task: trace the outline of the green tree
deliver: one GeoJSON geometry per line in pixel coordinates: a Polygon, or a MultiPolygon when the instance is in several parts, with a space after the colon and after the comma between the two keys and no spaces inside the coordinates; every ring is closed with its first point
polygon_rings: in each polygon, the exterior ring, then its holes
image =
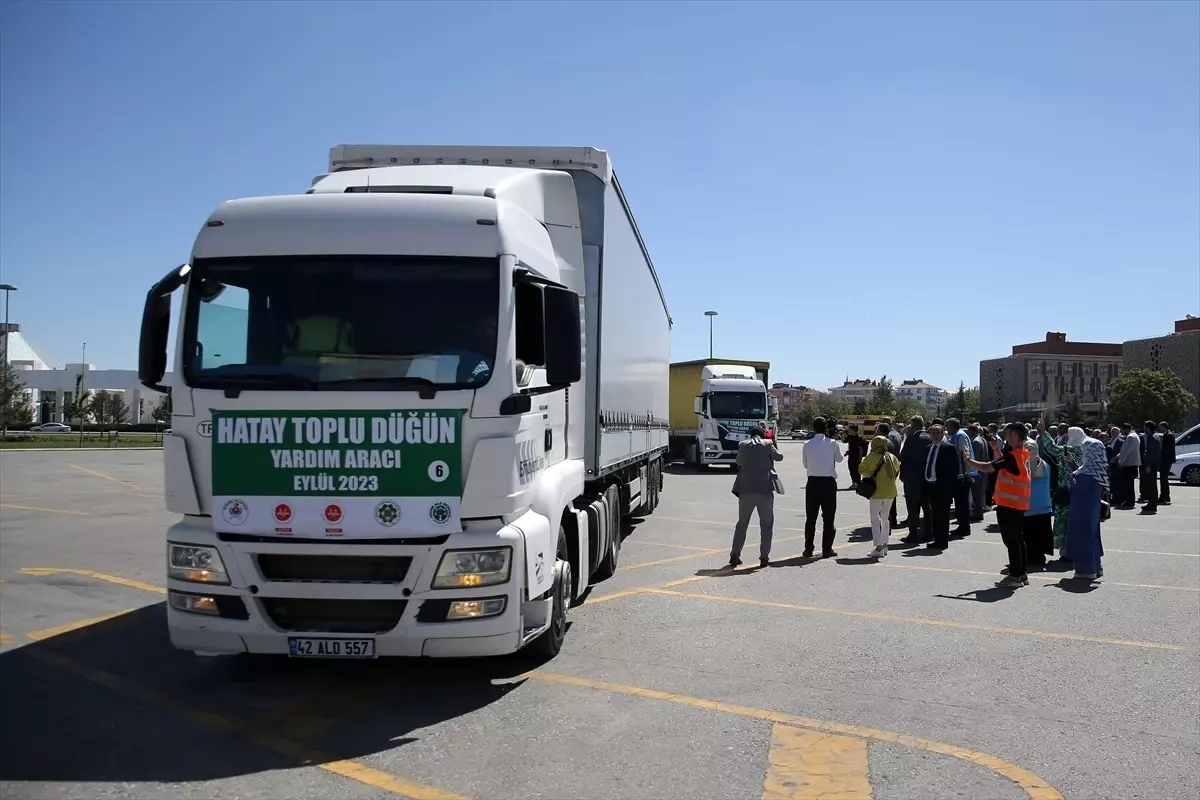
{"type": "Polygon", "coordinates": [[[1110,386],[1109,419],[1119,424],[1127,421],[1138,431],[1145,420],[1164,421],[1174,424],[1180,423],[1188,412],[1197,407],[1197,398],[1184,388],[1178,375],[1173,372],[1162,370],[1133,369],[1122,373],[1110,386]]]}
{"type": "Polygon", "coordinates": [[[33,421],[33,410],[28,401],[26,393],[26,387],[19,370],[5,360],[3,376],[3,383],[0,387],[0,427],[6,430],[10,427],[30,425],[33,421]]]}
{"type": "Polygon", "coordinates": [[[81,426],[86,420],[90,412],[92,391],[83,389],[84,378],[82,372],[76,377],[74,394],[72,401],[64,405],[63,412],[66,421],[78,420],[81,426]]]}
{"type": "Polygon", "coordinates": [[[851,410],[851,413],[855,415],[867,415],[870,411],[868,401],[864,398],[858,398],[854,400],[851,410]]]}
{"type": "Polygon", "coordinates": [[[960,382],[960,386],[955,394],[950,397],[945,406],[944,413],[945,418],[958,418],[964,425],[969,422],[978,420],[980,412],[979,391],[978,387],[967,389],[964,382],[960,382]]]}
{"type": "Polygon", "coordinates": [[[169,392],[162,401],[152,410],[152,417],[155,421],[165,425],[169,423],[172,415],[171,400],[171,396],[169,392]]]}
{"type": "Polygon", "coordinates": [[[876,414],[895,414],[896,398],[893,383],[885,374],[879,381],[876,389],[870,401],[869,408],[869,413],[876,414]]]}
{"type": "Polygon", "coordinates": [[[931,416],[926,406],[918,400],[914,398],[901,398],[896,402],[893,418],[897,424],[902,428],[907,425],[908,421],[915,416],[921,416],[928,423],[931,416]]]}

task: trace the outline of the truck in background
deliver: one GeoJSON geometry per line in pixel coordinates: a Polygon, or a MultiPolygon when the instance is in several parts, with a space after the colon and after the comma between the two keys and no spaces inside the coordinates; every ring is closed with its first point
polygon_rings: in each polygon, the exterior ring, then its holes
{"type": "Polygon", "coordinates": [[[623,517],[653,512],[659,501],[668,436],[669,313],[658,277],[605,151],[589,148],[390,146],[358,145],[333,147],[327,172],[297,195],[232,200],[217,207],[199,232],[189,263],[171,270],[147,294],[141,329],[139,379],[173,398],[171,433],[164,441],[165,505],[181,518],[166,531],[169,635],[176,648],[205,654],[254,653],[333,658],[490,656],[530,647],[554,656],[563,644],[570,604],[617,569],[623,517]],[[172,377],[165,379],[172,294],[183,293],[172,377]]]}
{"type": "Polygon", "coordinates": [[[734,464],[738,445],[753,425],[760,423],[775,431],[778,411],[776,398],[767,394],[769,362],[748,360],[710,358],[670,364],[670,457],[703,470],[713,464],[734,464]]]}

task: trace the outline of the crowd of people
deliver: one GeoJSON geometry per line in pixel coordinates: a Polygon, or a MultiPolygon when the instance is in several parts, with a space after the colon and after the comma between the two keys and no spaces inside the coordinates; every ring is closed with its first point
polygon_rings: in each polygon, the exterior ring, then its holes
{"type": "MultiPolygon", "coordinates": [[[[1027,570],[1046,568],[1057,550],[1056,568],[1074,571],[1074,578],[1091,581],[1103,576],[1101,522],[1114,510],[1130,510],[1143,503],[1143,514],[1156,514],[1158,505],[1171,504],[1167,474],[1175,458],[1175,437],[1167,423],[1145,422],[1141,436],[1128,424],[1105,431],[1045,422],[964,425],[957,419],[934,419],[927,428],[924,418],[915,415],[902,433],[881,422],[867,439],[851,424],[843,449],[826,420],[818,417],[812,423],[813,436],[803,445],[802,460],[809,479],[805,491],[805,558],[814,557],[817,519],[822,523],[821,558],[834,556],[839,464],[846,460],[853,491],[868,499],[874,559],[886,558],[891,528],[908,528],[901,542],[943,552],[953,539],[971,536],[971,526],[993,510],[1010,560],[997,586],[1015,588],[1028,585],[1027,570]],[[896,506],[903,495],[907,512],[906,520],[897,521],[896,506]]],[[[739,497],[739,513],[729,566],[738,566],[751,516],[757,511],[761,530],[760,565],[769,565],[773,528],[773,498],[782,488],[774,465],[784,457],[761,426],[739,445],[733,493],[739,497]]]]}

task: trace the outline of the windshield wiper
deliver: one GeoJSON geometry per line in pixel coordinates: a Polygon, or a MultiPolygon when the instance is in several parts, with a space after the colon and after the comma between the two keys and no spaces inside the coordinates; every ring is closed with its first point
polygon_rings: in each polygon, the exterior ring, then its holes
{"type": "Polygon", "coordinates": [[[233,375],[227,378],[217,378],[227,398],[237,398],[243,390],[267,390],[280,388],[314,390],[318,388],[318,383],[304,376],[291,373],[286,373],[275,375],[233,375]]]}
{"type": "Polygon", "coordinates": [[[427,378],[398,376],[375,376],[350,378],[322,382],[318,387],[322,390],[334,390],[360,386],[370,386],[376,388],[409,389],[417,388],[419,397],[426,400],[435,398],[439,385],[427,378]]]}

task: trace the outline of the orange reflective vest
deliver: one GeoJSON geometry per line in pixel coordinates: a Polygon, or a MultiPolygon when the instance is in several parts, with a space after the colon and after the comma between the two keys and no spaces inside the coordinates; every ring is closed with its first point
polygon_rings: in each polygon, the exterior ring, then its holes
{"type": "Polygon", "coordinates": [[[1013,449],[1012,454],[1018,466],[1019,474],[1014,475],[1006,469],[997,469],[997,475],[994,493],[994,500],[996,505],[1026,512],[1030,507],[1031,485],[1031,478],[1029,470],[1029,451],[1023,447],[1018,449],[1013,449]]]}

